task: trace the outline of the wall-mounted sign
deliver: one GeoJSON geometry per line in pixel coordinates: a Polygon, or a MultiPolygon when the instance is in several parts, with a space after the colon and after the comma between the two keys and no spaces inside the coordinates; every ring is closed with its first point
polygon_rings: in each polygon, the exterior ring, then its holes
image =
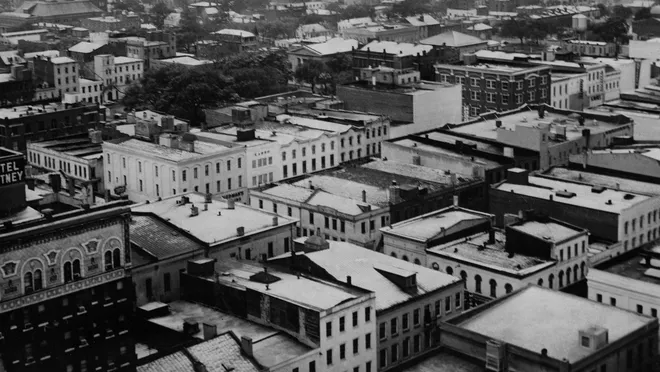
{"type": "Polygon", "coordinates": [[[24,182],[25,174],[25,164],[23,158],[16,158],[9,160],[4,160],[0,161],[0,186],[4,186],[22,182],[24,182]]]}

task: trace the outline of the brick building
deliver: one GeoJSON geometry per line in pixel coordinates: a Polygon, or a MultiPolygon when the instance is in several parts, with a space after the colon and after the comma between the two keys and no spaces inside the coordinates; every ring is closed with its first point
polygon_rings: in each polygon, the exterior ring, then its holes
{"type": "Polygon", "coordinates": [[[5,371],[58,371],[105,370],[134,371],[135,347],[130,326],[133,313],[133,296],[130,275],[131,262],[128,231],[130,211],[122,201],[70,212],[64,214],[54,214],[52,209],[44,209],[41,213],[27,206],[24,162],[22,154],[0,149],[2,176],[0,180],[0,221],[4,222],[0,232],[0,257],[2,277],[0,281],[0,340],[2,347],[0,361],[5,371]]]}
{"type": "Polygon", "coordinates": [[[134,32],[139,30],[141,22],[138,15],[131,12],[126,14],[119,14],[116,16],[105,16],[88,18],[81,20],[81,26],[87,29],[91,32],[120,31],[125,32],[134,32]]]}
{"type": "Polygon", "coordinates": [[[18,104],[31,101],[35,95],[35,88],[32,77],[32,70],[20,65],[13,65],[11,68],[11,72],[7,74],[0,74],[0,106],[5,106],[18,104]]]}
{"type": "MultiPolygon", "coordinates": [[[[469,117],[474,117],[489,111],[507,111],[518,107],[524,104],[550,103],[550,91],[551,83],[549,67],[531,65],[523,66],[519,64],[513,65],[489,63],[485,64],[473,64],[465,63],[461,65],[435,64],[436,81],[463,84],[463,106],[469,117]]],[[[466,61],[477,60],[466,56],[466,61]]]]}
{"type": "Polygon", "coordinates": [[[454,63],[460,61],[458,51],[451,48],[408,43],[400,43],[392,41],[373,41],[361,48],[353,51],[352,55],[354,74],[359,75],[360,68],[375,67],[383,66],[399,70],[414,68],[419,71],[423,80],[435,80],[435,75],[434,64],[439,63],[454,63]]]}
{"type": "Polygon", "coordinates": [[[115,44],[121,51],[125,46],[125,54],[121,53],[114,55],[119,55],[137,59],[143,59],[145,70],[149,68],[151,64],[151,60],[171,58],[176,56],[176,37],[173,33],[169,33],[161,31],[152,31],[147,33],[146,37],[129,36],[110,40],[110,44],[115,44]]]}
{"type": "Polygon", "coordinates": [[[47,105],[35,106],[21,106],[8,109],[0,109],[0,131],[0,145],[19,151],[26,151],[26,143],[30,141],[41,141],[67,135],[87,134],[89,130],[97,128],[101,123],[105,122],[105,111],[100,109],[98,105],[87,105],[81,104],[73,105],[52,103],[47,105]]]}

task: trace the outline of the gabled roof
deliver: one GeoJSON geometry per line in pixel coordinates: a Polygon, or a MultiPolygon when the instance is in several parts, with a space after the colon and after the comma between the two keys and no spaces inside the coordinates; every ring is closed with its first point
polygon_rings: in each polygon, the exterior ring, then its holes
{"type": "Polygon", "coordinates": [[[328,31],[325,27],[317,23],[313,23],[315,24],[310,24],[300,25],[298,29],[302,32],[304,33],[315,32],[324,32],[328,31]]]}
{"type": "Polygon", "coordinates": [[[487,222],[492,218],[488,214],[453,206],[447,208],[432,212],[397,223],[389,227],[382,228],[381,231],[385,233],[425,242],[428,242],[440,237],[445,236],[481,223],[487,222]]]}
{"type": "Polygon", "coordinates": [[[357,40],[349,39],[337,38],[333,38],[324,43],[312,44],[303,46],[303,48],[308,49],[315,53],[319,55],[330,55],[340,53],[345,53],[350,52],[353,48],[357,48],[358,44],[357,40]]]}
{"type": "Polygon", "coordinates": [[[487,42],[476,37],[458,32],[454,31],[449,31],[428,38],[420,41],[421,44],[440,46],[445,45],[449,47],[461,47],[482,44],[488,43],[487,42]]]}
{"type": "Polygon", "coordinates": [[[479,23],[467,28],[468,30],[477,31],[484,31],[493,29],[494,28],[490,26],[482,23],[479,23]]]}
{"type": "Polygon", "coordinates": [[[73,15],[79,14],[94,13],[102,14],[102,10],[95,6],[92,2],[85,0],[79,1],[58,1],[54,2],[36,1],[26,1],[14,11],[17,12],[28,13],[33,16],[40,17],[47,17],[73,15]]]}

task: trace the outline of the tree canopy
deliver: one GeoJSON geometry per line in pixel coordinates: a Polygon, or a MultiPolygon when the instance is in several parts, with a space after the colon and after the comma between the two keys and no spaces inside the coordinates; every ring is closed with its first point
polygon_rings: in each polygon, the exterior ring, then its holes
{"type": "Polygon", "coordinates": [[[552,23],[534,20],[526,16],[520,16],[503,22],[500,28],[500,35],[504,37],[518,38],[523,45],[525,39],[539,41],[545,38],[548,34],[553,34],[557,32],[557,27],[552,23]]]}
{"type": "Polygon", "coordinates": [[[161,30],[164,24],[164,21],[171,12],[172,14],[172,10],[167,7],[164,2],[159,2],[153,6],[150,12],[154,25],[161,30]]]}
{"type": "Polygon", "coordinates": [[[617,5],[612,8],[611,13],[612,17],[617,18],[627,19],[631,17],[632,17],[633,13],[631,9],[622,5],[617,5]]]}
{"type": "Polygon", "coordinates": [[[430,0],[403,0],[405,1],[395,3],[389,13],[389,17],[405,17],[417,15],[431,12],[432,7],[430,0]]]}
{"type": "Polygon", "coordinates": [[[230,56],[217,61],[212,65],[196,69],[191,69],[176,65],[147,71],[138,85],[133,85],[128,88],[122,102],[128,109],[141,109],[148,108],[166,112],[191,121],[191,125],[197,125],[204,120],[203,109],[254,97],[278,93],[286,90],[291,73],[285,51],[276,50],[274,51],[253,51],[230,56]]]}
{"type": "Polygon", "coordinates": [[[123,10],[132,11],[138,13],[144,12],[145,8],[143,4],[138,0],[124,0],[120,2],[116,2],[113,4],[113,8],[117,10],[123,10]]]}
{"type": "Polygon", "coordinates": [[[629,26],[625,19],[612,17],[608,19],[605,23],[590,26],[589,31],[595,36],[606,42],[613,42],[622,43],[628,41],[628,35],[629,26]]]}
{"type": "Polygon", "coordinates": [[[634,18],[634,20],[639,20],[651,18],[652,16],[650,9],[651,8],[643,8],[641,9],[635,13],[634,18]]]}

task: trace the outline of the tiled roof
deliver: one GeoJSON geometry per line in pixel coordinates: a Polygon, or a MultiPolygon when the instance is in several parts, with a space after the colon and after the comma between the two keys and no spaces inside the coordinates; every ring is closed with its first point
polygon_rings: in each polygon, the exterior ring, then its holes
{"type": "Polygon", "coordinates": [[[191,347],[187,350],[203,364],[204,364],[208,372],[225,372],[229,371],[236,372],[256,372],[259,370],[253,362],[242,354],[241,348],[237,341],[228,332],[215,338],[191,347]]]}
{"type": "Polygon", "coordinates": [[[177,229],[168,225],[157,217],[150,215],[133,215],[130,227],[130,233],[131,241],[152,256],[158,259],[164,259],[168,257],[187,252],[203,249],[202,245],[177,231],[177,229]]]}
{"type": "Polygon", "coordinates": [[[90,13],[96,13],[101,14],[102,10],[97,7],[90,1],[82,0],[84,1],[57,1],[53,2],[37,1],[26,1],[14,11],[17,12],[26,12],[37,17],[44,17],[63,16],[90,13]]]}
{"type": "Polygon", "coordinates": [[[257,372],[259,369],[252,360],[243,355],[241,348],[236,339],[229,333],[225,333],[212,339],[198,344],[187,349],[188,356],[185,351],[181,351],[162,357],[142,366],[137,367],[137,372],[196,372],[199,370],[194,367],[191,357],[197,360],[203,364],[207,372],[257,372]]]}
{"type": "Polygon", "coordinates": [[[161,357],[151,362],[137,367],[137,372],[195,372],[192,362],[183,352],[180,351],[175,353],[161,357]]]}
{"type": "Polygon", "coordinates": [[[415,264],[345,242],[328,241],[330,248],[328,249],[304,254],[317,265],[324,269],[337,280],[344,281],[347,276],[351,276],[353,285],[374,292],[376,296],[376,310],[387,309],[398,304],[408,301],[417,296],[424,296],[429,293],[459,281],[456,277],[415,264]],[[375,267],[416,273],[417,291],[413,294],[404,290],[383,276],[375,267]]]}
{"type": "Polygon", "coordinates": [[[428,38],[420,41],[421,44],[440,46],[444,44],[449,47],[459,47],[475,45],[480,44],[485,44],[485,41],[473,36],[454,31],[450,31],[448,32],[442,33],[428,38]]]}

